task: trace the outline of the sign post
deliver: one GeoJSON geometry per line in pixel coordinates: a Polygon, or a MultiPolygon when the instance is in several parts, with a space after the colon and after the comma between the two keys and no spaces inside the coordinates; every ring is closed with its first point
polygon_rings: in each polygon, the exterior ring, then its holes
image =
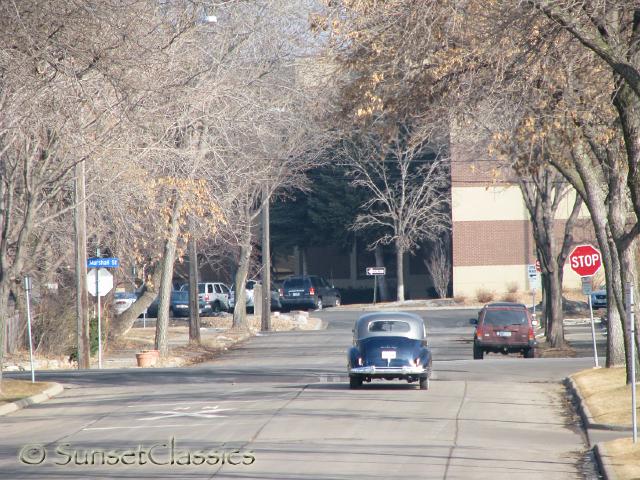
{"type": "Polygon", "coordinates": [[[376,304],[377,296],[377,276],[386,274],[386,267],[366,267],[366,276],[374,276],[374,283],[373,302],[374,306],[376,304]]]}
{"type": "Polygon", "coordinates": [[[630,354],[631,360],[630,364],[631,372],[631,396],[632,420],[633,444],[637,443],[637,433],[636,392],[635,352],[635,329],[634,308],[633,284],[629,282],[626,282],[625,287],[625,301],[631,339],[630,354]]]}
{"type": "Polygon", "coordinates": [[[28,329],[29,350],[31,373],[31,380],[33,384],[35,381],[33,354],[32,329],[31,320],[30,301],[31,283],[31,279],[29,276],[25,276],[24,281],[25,285],[27,317],[28,329]]]}
{"type": "Polygon", "coordinates": [[[602,260],[600,251],[591,245],[579,245],[574,248],[568,257],[572,270],[582,277],[582,290],[583,294],[587,295],[590,313],[590,318],[594,357],[594,362],[595,368],[599,366],[595,334],[595,330],[591,295],[593,287],[593,276],[601,266],[602,260]]]}
{"type": "Polygon", "coordinates": [[[535,298],[536,292],[540,287],[540,278],[539,271],[536,264],[531,264],[527,266],[528,279],[532,295],[532,305],[533,315],[535,318],[536,309],[536,305],[535,298]]]}
{"type": "Polygon", "coordinates": [[[590,316],[591,329],[593,346],[594,356],[594,361],[595,367],[599,367],[599,362],[597,353],[597,349],[595,333],[594,321],[593,314],[592,299],[591,295],[593,290],[593,276],[587,276],[581,277],[582,285],[582,293],[587,296],[588,300],[590,316]]]}
{"type": "Polygon", "coordinates": [[[101,304],[100,297],[105,295],[110,292],[113,287],[113,275],[105,268],[117,268],[119,265],[119,258],[99,258],[100,250],[96,250],[97,257],[88,259],[87,264],[91,267],[97,267],[90,270],[87,276],[88,290],[91,295],[96,296],[97,304],[98,349],[98,368],[102,369],[102,346],[101,323],[101,304]]]}

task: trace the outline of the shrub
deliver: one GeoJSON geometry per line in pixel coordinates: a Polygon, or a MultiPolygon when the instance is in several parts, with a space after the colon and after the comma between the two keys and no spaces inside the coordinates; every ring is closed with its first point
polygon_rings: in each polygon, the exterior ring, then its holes
{"type": "Polygon", "coordinates": [[[466,304],[467,298],[465,295],[455,295],[454,298],[454,302],[460,304],[466,304]]]}
{"type": "Polygon", "coordinates": [[[506,288],[507,286],[506,291],[510,294],[514,294],[518,292],[519,288],[518,283],[514,281],[507,283],[506,288]]]}
{"type": "Polygon", "coordinates": [[[482,303],[486,303],[490,302],[494,299],[495,295],[495,293],[486,289],[482,288],[479,288],[476,292],[476,298],[478,302],[482,303]]]}
{"type": "Polygon", "coordinates": [[[511,302],[516,303],[520,302],[520,299],[518,294],[514,292],[507,292],[502,296],[501,300],[507,302],[511,302]]]}

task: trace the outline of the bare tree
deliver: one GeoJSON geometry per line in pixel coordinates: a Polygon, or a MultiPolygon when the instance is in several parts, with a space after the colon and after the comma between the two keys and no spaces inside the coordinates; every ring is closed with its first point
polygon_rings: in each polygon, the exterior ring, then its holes
{"type": "Polygon", "coordinates": [[[429,254],[428,258],[424,258],[423,261],[432,279],[434,286],[439,298],[446,298],[451,278],[451,254],[448,242],[440,238],[434,242],[429,254]]]}
{"type": "Polygon", "coordinates": [[[369,192],[371,198],[362,205],[362,213],[356,218],[354,226],[355,230],[379,228],[382,234],[370,245],[391,244],[395,245],[397,264],[397,298],[400,302],[405,300],[403,262],[405,253],[413,251],[422,240],[433,240],[450,228],[449,207],[449,177],[447,165],[448,158],[441,152],[429,147],[425,142],[412,140],[410,132],[398,133],[389,143],[383,143],[374,137],[365,138],[359,143],[348,142],[342,152],[341,157],[353,179],[353,185],[369,192]]]}

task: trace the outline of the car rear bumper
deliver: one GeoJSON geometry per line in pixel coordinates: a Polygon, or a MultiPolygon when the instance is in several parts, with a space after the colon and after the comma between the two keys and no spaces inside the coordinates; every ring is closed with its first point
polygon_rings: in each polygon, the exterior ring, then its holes
{"type": "Polygon", "coordinates": [[[298,298],[281,298],[280,301],[283,307],[287,308],[291,307],[308,306],[315,306],[315,299],[312,297],[300,297],[298,298]]]}
{"type": "Polygon", "coordinates": [[[418,375],[427,374],[428,372],[424,367],[420,366],[387,367],[365,366],[361,367],[349,368],[349,374],[354,374],[372,376],[404,375],[418,375]]]}
{"type": "Polygon", "coordinates": [[[537,341],[531,340],[526,343],[511,343],[489,342],[480,342],[476,341],[474,344],[476,347],[488,350],[503,351],[512,351],[514,352],[524,350],[522,349],[535,348],[537,345],[537,341]]]}

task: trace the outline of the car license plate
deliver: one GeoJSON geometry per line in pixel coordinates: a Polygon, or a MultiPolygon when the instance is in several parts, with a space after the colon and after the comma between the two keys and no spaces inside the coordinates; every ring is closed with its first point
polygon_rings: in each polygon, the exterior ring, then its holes
{"type": "Polygon", "coordinates": [[[497,335],[503,337],[510,337],[512,333],[513,332],[507,331],[501,331],[497,332],[497,335]]]}
{"type": "Polygon", "coordinates": [[[300,292],[293,292],[292,291],[291,296],[300,296],[300,292]]]}
{"type": "Polygon", "coordinates": [[[175,306],[177,307],[175,308],[182,309],[187,309],[188,307],[188,305],[179,304],[175,306]]]}
{"type": "Polygon", "coordinates": [[[396,351],[391,350],[389,351],[382,351],[381,353],[382,359],[389,360],[396,359],[396,351]]]}

